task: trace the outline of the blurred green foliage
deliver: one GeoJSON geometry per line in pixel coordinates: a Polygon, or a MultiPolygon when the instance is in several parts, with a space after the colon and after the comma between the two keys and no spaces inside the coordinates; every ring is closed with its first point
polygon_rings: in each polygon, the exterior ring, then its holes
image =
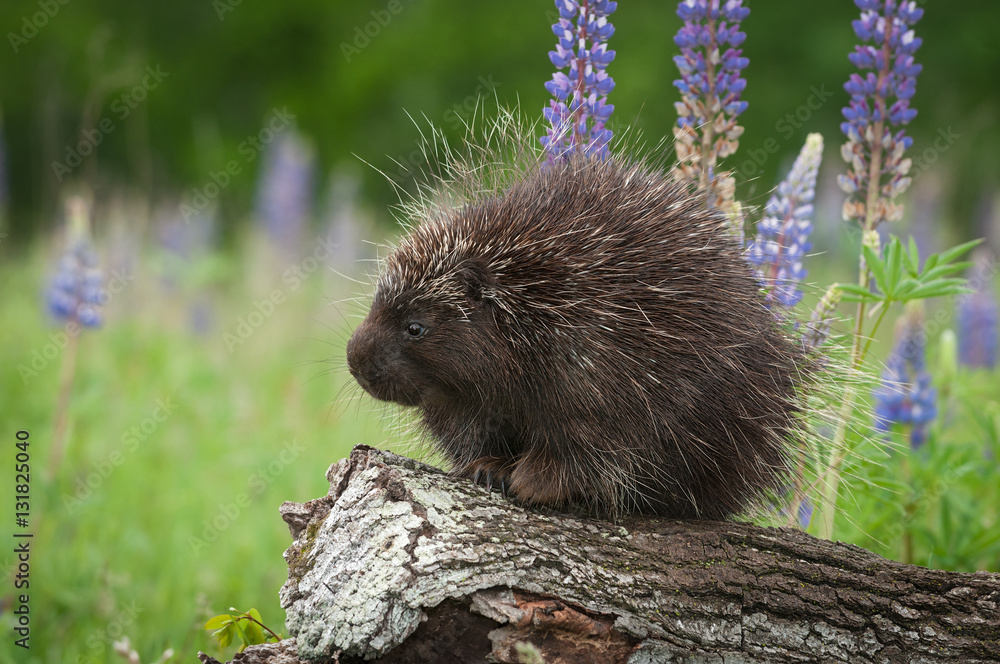
{"type": "MultiPolygon", "coordinates": [[[[303,131],[316,140],[323,170],[356,169],[364,175],[366,197],[382,207],[396,198],[383,178],[361,160],[392,175],[400,171],[392,159],[407,163],[419,136],[407,114],[426,118],[455,137],[478,95],[493,96],[536,117],[548,99],[543,84],[553,73],[546,54],[554,45],[552,3],[542,0],[472,3],[457,0],[295,1],[283,3],[255,3],[233,0],[157,2],[18,0],[0,5],[6,53],[0,60],[0,96],[9,144],[13,199],[12,234],[23,239],[36,227],[51,225],[60,185],[51,167],[106,117],[112,126],[96,152],[64,182],[81,177],[103,194],[125,186],[156,200],[191,191],[237,155],[239,142],[258,133],[273,108],[289,108],[303,131]],[[130,98],[149,66],[167,74],[140,102],[130,98]]],[[[740,169],[740,198],[760,205],[809,130],[825,133],[830,163],[838,159],[840,109],[848,100],[841,87],[852,69],[846,58],[855,41],[849,22],[858,15],[852,1],[818,3],[756,3],[745,23],[749,109],[741,118],[746,127],[740,151],[729,165],[740,169]]],[[[985,188],[995,186],[998,174],[1000,91],[994,83],[1000,63],[994,32],[1000,18],[1000,4],[974,0],[957,5],[931,0],[916,33],[925,40],[917,59],[924,65],[913,104],[920,112],[909,130],[915,138],[914,159],[926,149],[945,175],[948,204],[942,212],[963,239],[974,235],[973,216],[985,188]],[[942,150],[932,151],[939,130],[959,136],[942,150]]],[[[634,126],[652,145],[671,132],[676,97],[673,35],[679,26],[674,2],[622,1],[613,18],[617,30],[609,45],[619,54],[609,70],[615,80],[613,127],[634,126]]],[[[228,225],[237,224],[249,207],[255,162],[219,197],[228,225]]]]}
{"type": "MultiPolygon", "coordinates": [[[[21,241],[0,244],[0,320],[5,321],[0,354],[0,431],[30,430],[33,462],[32,650],[26,656],[7,639],[0,643],[0,662],[112,662],[111,639],[127,634],[147,662],[172,646],[184,662],[198,649],[225,658],[202,624],[230,606],[257,606],[270,623],[282,620],[276,594],[286,574],[279,555],[291,540],[276,511],[283,500],[305,501],[326,494],[323,470],[359,442],[406,452],[413,431],[385,431],[378,416],[397,412],[364,399],[343,370],[343,344],[362,306],[341,298],[357,289],[323,269],[293,293],[252,243],[244,244],[259,160],[246,160],[239,145],[259,133],[274,110],[287,108],[317,147],[323,173],[344,169],[362,174],[366,199],[379,210],[396,198],[377,168],[404,180],[420,135],[407,113],[458,137],[479,96],[496,97],[535,116],[546,102],[554,10],[550,2],[463,3],[456,0],[254,3],[237,0],[154,2],[21,0],[0,3],[7,52],[0,59],[0,91],[13,197],[6,231],[21,241]],[[96,235],[104,259],[114,252],[115,227],[124,219],[133,240],[135,282],[109,306],[107,325],[81,338],[67,453],[57,478],[44,479],[62,352],[39,299],[53,261],[48,246],[64,189],[83,183],[98,197],[96,235]],[[175,206],[234,158],[245,165],[218,199],[231,246],[179,265],[179,283],[163,278],[177,259],[155,246],[150,208],[175,206]],[[287,301],[240,345],[225,340],[274,288],[285,288],[287,301]],[[51,169],[85,134],[101,130],[101,145],[61,184],[51,169]],[[188,323],[193,303],[207,296],[212,322],[197,332],[188,323]],[[153,417],[159,399],[175,410],[140,440],[130,433],[153,417]],[[14,42],[43,7],[58,8],[29,38],[14,42]],[[107,202],[124,191],[136,205],[114,208],[107,202]],[[37,361],[40,368],[26,379],[18,368],[37,361]]],[[[890,557],[955,570],[1000,569],[1000,430],[1000,374],[960,370],[936,374],[940,413],[926,446],[913,456],[872,447],[851,460],[836,536],[890,557]]],[[[828,144],[824,172],[841,172],[839,125],[856,9],[849,0],[821,3],[755,3],[745,23],[749,109],[741,119],[747,128],[732,166],[740,170],[738,197],[761,206],[810,131],[822,131],[828,144]]],[[[930,226],[961,240],[982,234],[973,215],[983,196],[996,193],[1000,92],[994,84],[1000,61],[994,35],[1000,4],[978,0],[955,5],[930,0],[916,32],[923,38],[913,134],[915,161],[929,149],[946,203],[930,212],[908,202],[907,217],[931,213],[930,226]],[[933,146],[941,131],[956,138],[939,150],[933,146]]],[[[651,146],[669,133],[675,117],[674,2],[622,2],[614,17],[615,129],[634,126],[651,146]]],[[[839,231],[837,211],[817,206],[815,249],[831,256],[809,259],[810,280],[821,284],[853,278],[859,237],[839,231]]],[[[10,554],[0,553],[0,626],[10,635],[10,554]]],[[[891,325],[884,325],[872,350],[883,358],[891,345],[891,325]]],[[[950,328],[954,301],[933,302],[950,328]]],[[[13,494],[0,494],[0,515],[13,514],[13,494]]],[[[918,177],[909,201],[933,188],[918,177]]],[[[821,292],[811,291],[802,308],[813,306],[821,292]]]]}
{"type": "MultiPolygon", "coordinates": [[[[282,283],[279,270],[262,270],[261,246],[239,242],[240,252],[204,256],[214,267],[190,265],[190,277],[175,285],[162,278],[164,260],[147,246],[127,290],[110,302],[105,327],[82,335],[70,419],[70,443],[57,478],[46,479],[58,379],[65,352],[40,307],[39,289],[52,265],[44,250],[0,264],[0,318],[6,323],[0,351],[1,428],[12,451],[15,431],[29,430],[32,471],[31,651],[16,649],[11,638],[0,640],[0,660],[36,664],[116,662],[111,642],[127,635],[145,663],[173,647],[177,661],[190,661],[199,648],[224,661],[233,654],[202,628],[208,619],[233,607],[257,606],[271,628],[281,631],[283,616],[276,595],[287,574],[280,554],[292,541],[276,510],[285,499],[302,502],[326,495],[325,469],[360,442],[412,455],[421,438],[394,414],[399,411],[366,398],[344,370],[344,346],[354,319],[365,307],[347,297],[357,289],[323,269],[294,291],[282,283]],[[283,288],[287,298],[237,346],[225,340],[274,288],[283,288]],[[188,318],[194,291],[211,295],[213,322],[207,330],[193,331],[188,318]]],[[[936,372],[940,414],[923,449],[911,455],[901,434],[894,450],[871,441],[850,459],[835,538],[867,547],[887,557],[945,569],[1000,571],[1000,372],[958,370],[936,372]]],[[[11,635],[14,555],[0,551],[0,629],[11,635]]],[[[12,518],[14,495],[0,492],[0,515],[12,518]]],[[[955,302],[941,297],[936,304],[949,313],[955,302]]],[[[818,294],[808,293],[805,304],[812,307],[818,294]]],[[[890,333],[877,345],[887,350],[890,333]]]]}
{"type": "Polygon", "coordinates": [[[243,262],[217,256],[204,259],[224,262],[212,289],[211,332],[195,332],[189,322],[192,290],[166,281],[157,273],[154,249],[147,249],[126,290],[109,302],[105,327],[81,334],[70,414],[69,445],[56,478],[47,479],[57,387],[66,352],[60,337],[64,327],[51,324],[40,307],[39,284],[45,283],[52,262],[43,250],[0,264],[0,317],[6,322],[0,352],[0,428],[6,435],[0,512],[5,518],[0,574],[0,662],[78,664],[123,661],[111,652],[113,642],[127,635],[147,664],[170,646],[179,654],[173,661],[191,661],[199,648],[225,661],[231,657],[203,627],[206,620],[235,606],[256,606],[275,629],[284,629],[277,593],[287,575],[281,555],[292,540],[277,511],[283,500],[306,501],[326,494],[325,470],[361,442],[402,451],[399,436],[384,431],[380,416],[384,409],[362,400],[341,359],[350,324],[345,316],[356,308],[336,301],[357,287],[319,270],[294,292],[272,273],[262,277],[259,260],[243,262]],[[14,531],[13,474],[15,431],[29,431],[31,560],[28,592],[31,620],[30,651],[14,646],[14,531]],[[237,346],[224,341],[274,288],[282,288],[287,298],[237,346]]]}
{"type": "MultiPolygon", "coordinates": [[[[838,503],[841,510],[835,539],[857,544],[888,558],[932,568],[966,571],[1000,571],[1000,430],[1000,380],[996,371],[962,369],[943,379],[940,371],[933,382],[939,391],[938,416],[932,423],[925,446],[911,451],[907,434],[898,424],[886,439],[873,438],[860,443],[846,470],[851,486],[843,492],[838,503]]],[[[942,347],[935,342],[932,347],[937,351],[942,347]]]]}

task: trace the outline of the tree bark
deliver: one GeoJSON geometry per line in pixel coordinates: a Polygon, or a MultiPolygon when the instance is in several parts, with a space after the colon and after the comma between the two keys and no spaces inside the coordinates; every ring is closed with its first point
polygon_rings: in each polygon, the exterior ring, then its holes
{"type": "MultiPolygon", "coordinates": [[[[798,530],[766,528],[740,523],[634,518],[617,524],[514,505],[500,495],[415,461],[361,445],[328,471],[329,495],[305,504],[285,503],[280,510],[296,540],[285,553],[290,575],[280,594],[292,640],[281,643],[281,661],[324,659],[344,663],[381,657],[382,662],[531,662],[524,648],[540,653],[546,664],[688,662],[1000,662],[1000,575],[982,572],[966,575],[891,562],[855,546],[816,539],[798,530]]],[[[266,658],[233,661],[280,661],[266,658]]]]}

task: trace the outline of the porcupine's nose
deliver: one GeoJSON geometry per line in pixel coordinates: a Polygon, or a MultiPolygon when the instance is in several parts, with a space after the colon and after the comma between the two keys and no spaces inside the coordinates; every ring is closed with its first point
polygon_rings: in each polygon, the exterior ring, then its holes
{"type": "Polygon", "coordinates": [[[362,326],[357,329],[350,339],[347,345],[346,352],[348,364],[348,368],[351,374],[363,389],[370,393],[371,391],[371,384],[366,375],[364,358],[366,355],[362,340],[361,341],[364,322],[362,326]]]}
{"type": "Polygon", "coordinates": [[[371,388],[370,382],[361,373],[351,369],[351,374],[359,384],[365,391],[370,392],[371,388]]]}

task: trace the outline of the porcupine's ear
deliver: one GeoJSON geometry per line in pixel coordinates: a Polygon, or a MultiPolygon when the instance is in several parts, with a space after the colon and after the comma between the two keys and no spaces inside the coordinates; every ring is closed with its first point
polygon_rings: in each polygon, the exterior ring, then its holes
{"type": "Polygon", "coordinates": [[[457,272],[458,278],[463,286],[467,297],[474,306],[481,306],[484,300],[492,299],[495,288],[494,278],[489,272],[485,264],[478,261],[466,261],[457,272]]]}

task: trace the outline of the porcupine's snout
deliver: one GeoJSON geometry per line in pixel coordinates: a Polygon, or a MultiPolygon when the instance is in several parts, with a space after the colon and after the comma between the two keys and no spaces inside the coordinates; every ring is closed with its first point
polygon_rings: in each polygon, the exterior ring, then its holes
{"type": "Polygon", "coordinates": [[[347,345],[346,351],[349,371],[354,378],[365,391],[374,396],[369,376],[375,372],[370,360],[371,354],[368,349],[369,343],[364,332],[367,321],[365,321],[353,333],[347,345]]]}
{"type": "Polygon", "coordinates": [[[390,343],[380,334],[378,326],[373,324],[369,315],[355,331],[348,342],[346,351],[349,371],[361,387],[374,398],[385,401],[401,401],[391,388],[394,383],[391,370],[393,350],[390,343]]]}

